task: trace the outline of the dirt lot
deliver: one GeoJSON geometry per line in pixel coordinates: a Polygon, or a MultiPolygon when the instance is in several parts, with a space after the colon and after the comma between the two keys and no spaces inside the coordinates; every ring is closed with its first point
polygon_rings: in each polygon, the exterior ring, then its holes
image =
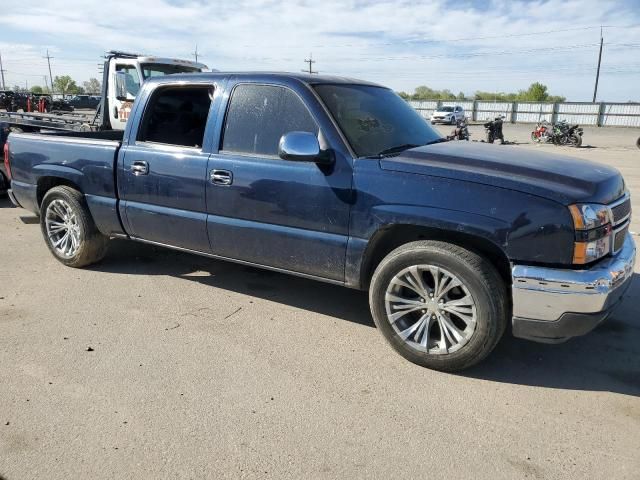
{"type": "MultiPolygon", "coordinates": [[[[104,262],[90,269],[78,270],[63,267],[46,251],[36,218],[0,199],[0,477],[6,480],[53,478],[469,478],[504,479],[527,478],[640,478],[640,278],[637,272],[626,300],[609,321],[588,336],[555,346],[525,342],[506,336],[488,361],[462,375],[441,374],[409,364],[390,349],[372,325],[365,294],[333,286],[122,241],[114,241],[104,262]]],[[[586,129],[584,149],[526,145],[529,127],[506,125],[506,138],[521,144],[507,147],[516,155],[519,149],[532,147],[612,164],[624,172],[638,211],[640,196],[640,151],[634,147],[638,129],[586,129]]],[[[473,138],[482,139],[482,128],[472,127],[473,138]]],[[[638,214],[631,229],[640,231],[638,214]]]]}

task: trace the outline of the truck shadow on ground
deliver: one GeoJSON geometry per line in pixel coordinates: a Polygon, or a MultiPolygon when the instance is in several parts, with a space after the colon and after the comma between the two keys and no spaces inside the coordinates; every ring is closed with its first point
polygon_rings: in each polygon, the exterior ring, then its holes
{"type": "Polygon", "coordinates": [[[11,202],[6,194],[0,193],[0,208],[15,208],[13,204],[11,202]]]}
{"type": "Polygon", "coordinates": [[[625,300],[613,313],[610,317],[593,331],[585,336],[573,338],[565,343],[555,345],[541,344],[513,338],[508,332],[494,351],[485,361],[464,373],[469,377],[501,382],[562,389],[608,391],[640,397],[640,306],[637,301],[640,296],[640,274],[634,274],[631,285],[625,295],[625,300]]]}
{"type": "Polygon", "coordinates": [[[176,251],[130,241],[111,240],[107,257],[100,263],[90,268],[111,273],[151,275],[169,275],[201,283],[206,285],[247,295],[342,319],[362,325],[374,327],[369,311],[367,293],[349,289],[339,286],[294,276],[176,251]],[[205,276],[192,275],[195,272],[207,272],[205,276]]]}
{"type": "MultiPolygon", "coordinates": [[[[623,305],[604,323],[591,333],[558,345],[540,344],[513,338],[508,331],[493,353],[484,362],[461,374],[468,377],[498,382],[563,389],[598,391],[608,391],[640,397],[640,306],[633,301],[640,296],[640,275],[635,274],[623,305]]],[[[128,241],[114,240],[104,261],[92,267],[94,270],[120,274],[165,275],[183,278],[210,286],[275,302],[370,327],[375,327],[369,311],[367,293],[302,278],[128,241]],[[204,271],[207,275],[192,275],[204,271]]],[[[388,355],[395,355],[390,347],[388,355]]]]}

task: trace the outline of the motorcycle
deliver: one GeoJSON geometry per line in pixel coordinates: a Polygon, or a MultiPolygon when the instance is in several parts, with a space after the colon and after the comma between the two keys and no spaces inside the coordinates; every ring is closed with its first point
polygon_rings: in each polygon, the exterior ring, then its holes
{"type": "Polygon", "coordinates": [[[551,141],[552,137],[552,131],[549,125],[546,121],[542,121],[537,123],[535,129],[531,133],[531,138],[533,142],[538,143],[547,143],[551,141]]]}
{"type": "Polygon", "coordinates": [[[504,144],[504,137],[502,131],[503,124],[503,120],[506,116],[498,116],[493,120],[485,123],[484,126],[486,133],[486,143],[494,143],[495,139],[499,139],[501,144],[504,144]]]}
{"type": "Polygon", "coordinates": [[[457,122],[457,126],[451,133],[451,135],[447,136],[447,140],[464,140],[469,141],[470,135],[468,128],[468,123],[466,117],[457,122]]]}
{"type": "Polygon", "coordinates": [[[555,145],[568,145],[576,148],[582,146],[582,141],[583,129],[576,124],[574,125],[570,125],[565,121],[560,121],[553,126],[552,140],[555,145]]]}

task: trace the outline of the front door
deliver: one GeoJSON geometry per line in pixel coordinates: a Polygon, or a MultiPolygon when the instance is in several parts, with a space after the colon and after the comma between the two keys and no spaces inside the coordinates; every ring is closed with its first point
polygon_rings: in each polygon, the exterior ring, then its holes
{"type": "Polygon", "coordinates": [[[278,144],[282,135],[291,131],[306,131],[321,135],[318,124],[299,95],[287,87],[272,85],[237,84],[231,95],[221,136],[221,150],[209,158],[207,194],[208,228],[212,251],[216,255],[339,281],[344,280],[344,269],[348,230],[352,169],[350,159],[337,153],[334,165],[324,167],[314,163],[286,161],[278,157],[278,144]]]}
{"type": "Polygon", "coordinates": [[[207,175],[208,154],[202,148],[206,125],[211,103],[211,87],[206,85],[157,87],[149,101],[138,130],[136,141],[129,144],[124,151],[119,180],[121,188],[121,208],[127,231],[134,237],[159,243],[208,253],[209,249],[206,227],[205,179],[207,175]]]}

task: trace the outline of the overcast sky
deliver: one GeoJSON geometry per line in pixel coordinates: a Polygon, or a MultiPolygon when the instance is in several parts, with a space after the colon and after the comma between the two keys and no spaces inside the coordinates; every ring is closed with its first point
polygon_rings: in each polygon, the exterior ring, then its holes
{"type": "Polygon", "coordinates": [[[600,37],[599,25],[607,25],[598,100],[621,101],[640,100],[640,0],[612,1],[595,0],[573,1],[446,1],[412,2],[399,0],[345,1],[321,0],[238,0],[230,3],[200,0],[25,0],[4,5],[0,14],[0,47],[7,85],[42,84],[48,71],[43,56],[48,48],[52,58],[53,75],[69,74],[79,82],[98,75],[100,56],[107,50],[116,49],[191,59],[197,43],[201,61],[218,70],[275,70],[298,71],[306,67],[303,61],[313,52],[314,68],[322,73],[352,76],[382,83],[398,90],[412,91],[418,84],[472,94],[476,91],[517,91],[538,80],[548,85],[550,92],[577,101],[591,101],[600,37]]]}

